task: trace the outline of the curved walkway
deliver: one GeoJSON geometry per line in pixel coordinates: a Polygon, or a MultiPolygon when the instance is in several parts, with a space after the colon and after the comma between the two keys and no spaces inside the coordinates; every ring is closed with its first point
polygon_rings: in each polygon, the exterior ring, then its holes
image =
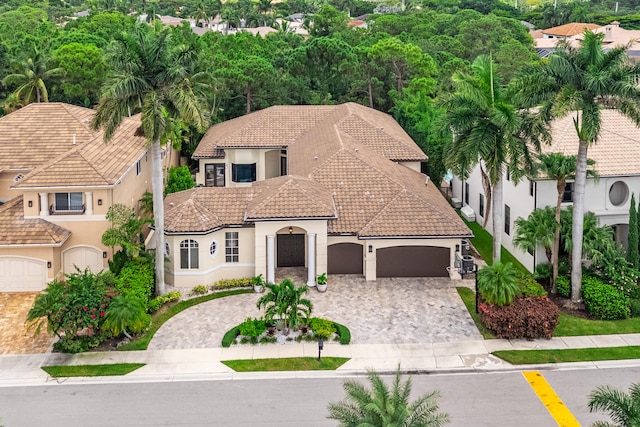
{"type": "MultiPolygon", "coordinates": [[[[328,318],[349,327],[353,344],[387,344],[448,342],[478,340],[482,338],[457,293],[455,286],[464,285],[459,281],[452,281],[446,278],[404,278],[380,279],[374,282],[367,282],[362,278],[345,275],[332,275],[329,279],[329,290],[325,293],[320,293],[313,287],[308,294],[314,305],[313,316],[328,318]]],[[[225,332],[250,317],[260,317],[263,313],[255,307],[259,294],[242,294],[214,300],[192,307],[173,317],[160,328],[149,345],[149,350],[172,349],[207,348],[221,347],[221,341],[225,332]]]]}

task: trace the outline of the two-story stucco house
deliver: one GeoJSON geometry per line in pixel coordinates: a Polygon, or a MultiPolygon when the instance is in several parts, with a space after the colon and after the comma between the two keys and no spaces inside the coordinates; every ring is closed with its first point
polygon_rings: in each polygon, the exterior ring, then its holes
{"type": "MultiPolygon", "coordinates": [[[[587,177],[585,204],[585,211],[592,211],[597,215],[599,225],[611,225],[615,232],[615,240],[625,246],[627,241],[631,193],[636,193],[636,200],[640,191],[640,131],[633,122],[614,110],[602,110],[602,125],[599,140],[588,148],[588,158],[595,160],[595,169],[599,175],[599,180],[587,177]]],[[[504,206],[494,207],[503,210],[505,221],[502,245],[519,259],[531,271],[537,264],[546,262],[544,251],[541,247],[533,253],[528,253],[516,248],[512,242],[515,234],[514,223],[517,218],[526,218],[534,209],[556,205],[557,193],[555,181],[542,177],[526,177],[517,184],[504,178],[504,206]]],[[[467,180],[453,179],[451,185],[454,198],[459,199],[463,205],[470,207],[479,223],[484,223],[486,202],[479,170],[477,166],[467,180]]],[[[578,139],[571,115],[553,122],[551,127],[552,143],[541,148],[544,153],[556,152],[568,155],[577,155],[578,147],[578,139]]],[[[573,182],[568,182],[563,197],[563,207],[573,203],[573,182]]],[[[486,229],[492,232],[492,222],[490,217],[486,229]]]]}
{"type": "Polygon", "coordinates": [[[276,106],[213,126],[203,138],[193,156],[200,163],[196,181],[200,187],[169,195],[165,200],[165,220],[167,268],[167,282],[178,287],[209,284],[219,279],[262,275],[273,283],[277,267],[301,267],[307,269],[308,285],[314,285],[317,275],[324,272],[361,275],[372,281],[379,277],[448,276],[454,264],[456,246],[471,233],[433,184],[420,171],[420,164],[428,159],[415,143],[389,115],[352,103],[335,106],[276,106]]]}
{"type": "Polygon", "coordinates": [[[104,143],[102,132],[92,131],[89,125],[95,111],[61,103],[33,103],[0,119],[0,202],[4,202],[0,208],[0,292],[25,291],[36,291],[44,289],[47,283],[61,274],[74,272],[76,267],[99,271],[108,267],[107,262],[113,251],[101,243],[101,236],[110,225],[104,216],[111,205],[121,203],[138,210],[138,201],[151,186],[151,162],[148,157],[145,138],[136,133],[140,125],[140,116],[126,118],[110,142],[104,143]]]}

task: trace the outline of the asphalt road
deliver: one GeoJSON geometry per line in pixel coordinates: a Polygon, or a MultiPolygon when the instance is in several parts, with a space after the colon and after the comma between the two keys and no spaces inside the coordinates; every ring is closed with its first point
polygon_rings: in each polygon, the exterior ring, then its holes
{"type": "MultiPolygon", "coordinates": [[[[337,426],[336,422],[325,419],[327,402],[343,399],[342,378],[327,379],[267,379],[253,380],[140,383],[30,386],[26,387],[0,388],[0,425],[6,427],[29,426],[305,426],[337,426]]],[[[414,396],[436,389],[441,391],[440,409],[451,416],[451,426],[470,427],[496,426],[541,427],[557,425],[519,371],[506,373],[412,376],[414,396]]],[[[586,406],[589,393],[598,385],[607,384],[627,390],[631,383],[640,382],[640,368],[613,368],[603,369],[543,371],[543,376],[583,426],[599,419],[608,419],[602,414],[590,414],[586,406]]]]}

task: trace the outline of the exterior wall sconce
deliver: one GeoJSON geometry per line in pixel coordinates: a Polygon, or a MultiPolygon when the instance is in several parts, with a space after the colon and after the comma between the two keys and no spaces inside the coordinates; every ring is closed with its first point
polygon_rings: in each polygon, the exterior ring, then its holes
{"type": "Polygon", "coordinates": [[[47,268],[50,268],[48,269],[52,268],[52,264],[51,261],[48,261],[47,264],[47,268]]]}
{"type": "Polygon", "coordinates": [[[106,251],[102,253],[102,257],[106,259],[107,257],[107,252],[106,251]]]}
{"type": "Polygon", "coordinates": [[[97,202],[97,203],[100,207],[102,204],[102,199],[98,199],[97,202]]]}
{"type": "Polygon", "coordinates": [[[292,226],[289,226],[288,230],[289,234],[292,234],[293,233],[293,229],[292,226]]]}
{"type": "Polygon", "coordinates": [[[28,202],[28,207],[32,207],[33,206],[33,202],[34,201],[30,200],[28,202]]]}
{"type": "Polygon", "coordinates": [[[372,245],[368,245],[368,252],[371,253],[373,252],[373,248],[372,245]]]}

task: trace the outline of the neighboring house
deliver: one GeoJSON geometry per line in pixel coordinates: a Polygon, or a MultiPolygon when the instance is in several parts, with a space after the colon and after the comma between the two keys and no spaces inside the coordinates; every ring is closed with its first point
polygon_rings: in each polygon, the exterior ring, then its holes
{"type": "Polygon", "coordinates": [[[600,26],[593,24],[569,24],[559,27],[554,27],[557,29],[573,25],[573,30],[557,31],[554,29],[542,30],[543,38],[536,37],[536,31],[531,33],[535,43],[537,52],[540,57],[548,57],[554,50],[559,39],[567,39],[571,45],[577,47],[584,36],[584,28],[598,34],[604,34],[603,47],[605,51],[618,46],[627,46],[627,55],[636,63],[640,57],[640,30],[628,30],[621,28],[619,21],[614,21],[609,24],[604,26],[600,26]],[[567,34],[565,36],[553,35],[562,33],[563,32],[567,34]]]}
{"type": "MultiPolygon", "coordinates": [[[[33,103],[0,119],[0,200],[5,202],[0,208],[0,292],[43,290],[48,282],[61,274],[74,272],[76,267],[81,269],[88,268],[95,272],[105,269],[113,250],[101,244],[101,235],[110,226],[104,217],[109,207],[116,203],[128,205],[138,211],[138,201],[146,190],[151,189],[151,163],[148,157],[145,137],[139,135],[140,116],[126,118],[109,143],[104,142],[102,132],[91,131],[90,122],[94,114],[93,110],[61,103],[33,103]]],[[[175,155],[166,156],[167,163],[175,155]]]]}
{"type": "Polygon", "coordinates": [[[433,184],[420,172],[420,164],[428,159],[415,143],[389,115],[352,103],[335,106],[275,106],[213,126],[202,139],[192,157],[200,163],[195,182],[201,187],[169,195],[165,199],[165,220],[167,267],[167,282],[178,287],[210,284],[220,279],[246,277],[263,274],[267,281],[274,282],[277,267],[307,267],[308,284],[313,284],[321,272],[361,275],[372,281],[378,277],[449,276],[454,264],[456,246],[472,234],[433,184]]]}
{"type": "MultiPolygon", "coordinates": [[[[586,187],[585,210],[594,212],[598,219],[598,225],[611,225],[615,232],[615,240],[626,246],[629,220],[629,204],[632,191],[637,195],[640,191],[640,131],[633,122],[614,110],[602,110],[602,126],[599,141],[589,147],[588,157],[596,162],[595,167],[600,177],[598,181],[588,177],[586,187]]],[[[516,185],[511,181],[504,179],[504,206],[494,207],[502,210],[505,216],[505,227],[502,244],[510,252],[531,271],[538,264],[547,262],[543,249],[539,248],[535,253],[528,253],[514,247],[512,241],[515,234],[515,220],[520,217],[525,218],[535,209],[547,206],[555,207],[557,198],[556,182],[542,177],[525,177],[516,185]]],[[[470,208],[468,212],[473,212],[477,222],[482,224],[485,218],[486,201],[478,168],[476,168],[465,182],[454,176],[451,184],[454,197],[470,208]]],[[[578,139],[571,114],[570,115],[552,123],[552,144],[541,148],[545,153],[558,152],[568,155],[577,155],[578,139]]],[[[568,182],[563,197],[563,208],[573,203],[573,182],[568,182]]],[[[489,218],[486,229],[492,231],[491,218],[489,218]]]]}

